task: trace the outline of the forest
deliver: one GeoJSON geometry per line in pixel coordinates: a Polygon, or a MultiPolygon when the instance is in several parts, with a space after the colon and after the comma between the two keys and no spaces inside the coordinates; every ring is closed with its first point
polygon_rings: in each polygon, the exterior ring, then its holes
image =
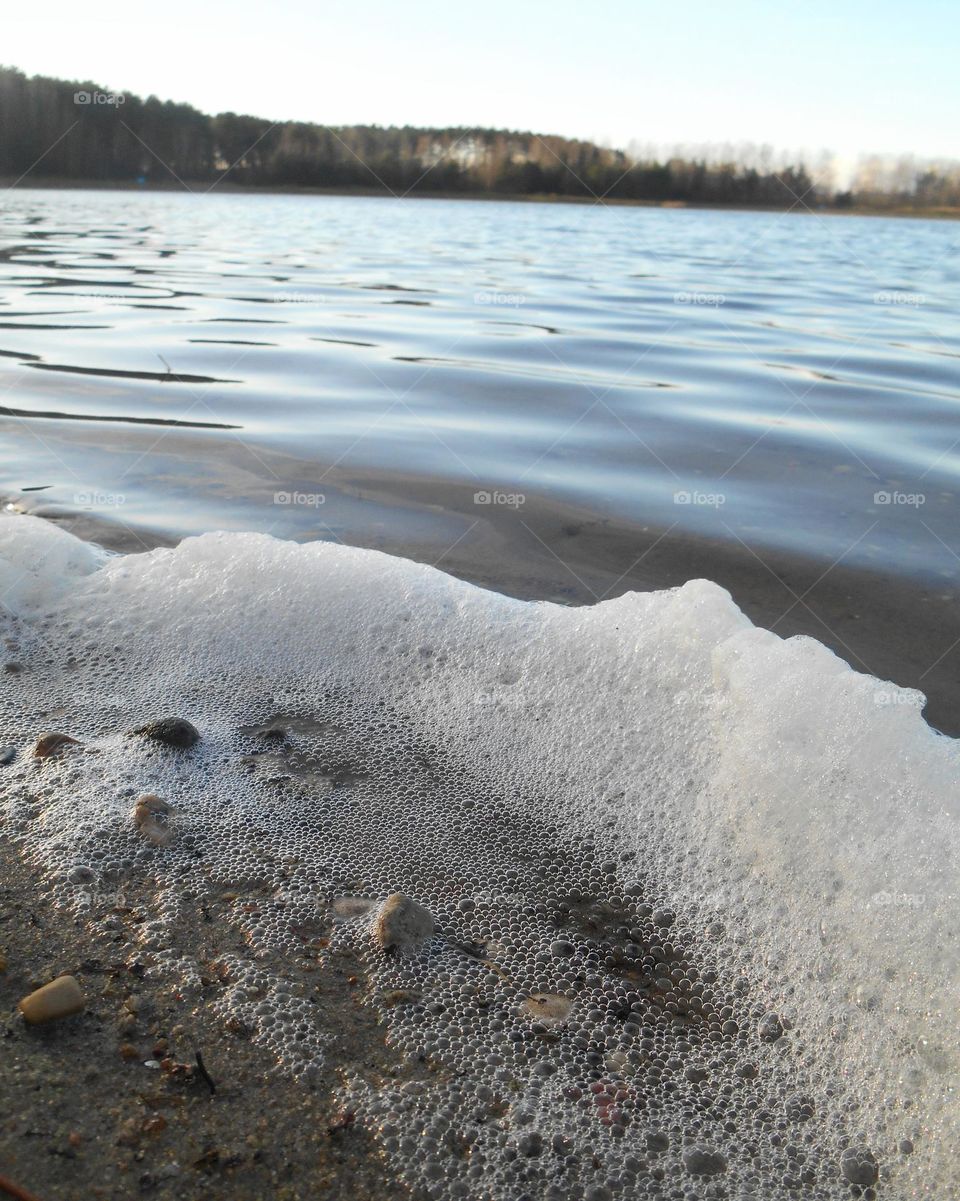
{"type": "Polygon", "coordinates": [[[779,208],[951,209],[960,206],[960,168],[955,164],[917,164],[910,160],[864,160],[843,192],[834,187],[829,170],[811,173],[801,161],[771,164],[763,158],[634,154],[560,136],[477,128],[430,128],[326,125],[277,121],[229,112],[209,116],[188,104],[109,92],[97,84],[28,76],[13,68],[0,68],[0,176],[8,185],[27,178],[32,183],[88,183],[151,186],[212,185],[224,179],[236,187],[376,191],[397,195],[542,196],[578,199],[779,208]]]}

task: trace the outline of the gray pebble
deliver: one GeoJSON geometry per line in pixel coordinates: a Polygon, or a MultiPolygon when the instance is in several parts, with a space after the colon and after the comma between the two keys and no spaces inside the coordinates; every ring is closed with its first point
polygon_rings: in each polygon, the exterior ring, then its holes
{"type": "Polygon", "coordinates": [[[773,1012],[768,1012],[759,1020],[757,1028],[758,1036],[762,1042],[772,1043],[777,1041],[783,1034],[783,1027],[778,1015],[773,1012]]]}
{"type": "Polygon", "coordinates": [[[193,725],[184,719],[176,718],[163,718],[135,729],[133,733],[143,735],[177,749],[186,749],[194,745],[200,738],[199,733],[193,725]]]}

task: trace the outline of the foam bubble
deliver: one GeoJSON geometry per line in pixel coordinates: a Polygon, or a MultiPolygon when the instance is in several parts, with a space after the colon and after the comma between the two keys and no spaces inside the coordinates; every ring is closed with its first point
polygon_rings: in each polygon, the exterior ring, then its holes
{"type": "Polygon", "coordinates": [[[375,1090],[355,1079],[352,1099],[402,1177],[431,1197],[846,1197],[877,1171],[883,1196],[948,1195],[957,1188],[958,914],[955,880],[960,763],[957,744],[930,731],[913,704],[876,704],[878,682],[855,673],[812,639],[782,640],[751,625],[723,590],[705,581],[579,609],[514,601],[401,559],[336,545],[283,543],[261,535],[211,534],[141,556],[109,557],[32,517],[0,517],[0,585],[13,605],[6,636],[24,670],[4,680],[3,738],[28,748],[55,709],[59,728],[83,744],[43,761],[22,753],[2,774],[4,824],[46,868],[64,902],[136,877],[157,881],[155,912],[140,932],[144,943],[187,992],[200,975],[176,936],[196,900],[234,888],[257,899],[235,915],[252,957],[226,957],[218,1013],[244,1023],[306,1087],[331,1038],[320,1009],[284,974],[284,960],[318,935],[327,955],[352,954],[398,1051],[430,1073],[375,1090]],[[390,893],[404,893],[433,914],[434,934],[385,954],[377,939],[377,908],[390,893]],[[194,723],[202,741],[183,752],[125,732],[172,715],[194,723]],[[167,801],[165,845],[142,838],[131,815],[144,793],[167,801]]]}

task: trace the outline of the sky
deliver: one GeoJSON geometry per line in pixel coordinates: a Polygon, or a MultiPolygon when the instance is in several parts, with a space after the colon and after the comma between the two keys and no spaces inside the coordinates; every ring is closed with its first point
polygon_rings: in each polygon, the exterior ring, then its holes
{"type": "Polygon", "coordinates": [[[95,81],[110,90],[186,101],[207,112],[232,111],[330,124],[481,125],[582,137],[625,148],[632,142],[656,146],[756,143],[810,156],[827,149],[846,159],[865,153],[912,153],[922,158],[960,158],[960,3],[956,0],[546,0],[486,0],[481,4],[447,0],[232,0],[31,0],[5,6],[0,63],[32,73],[95,81]]]}

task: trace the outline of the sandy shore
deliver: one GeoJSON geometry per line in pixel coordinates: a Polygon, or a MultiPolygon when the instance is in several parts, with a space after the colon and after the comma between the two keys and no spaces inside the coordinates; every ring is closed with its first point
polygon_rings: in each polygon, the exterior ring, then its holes
{"type": "Polygon", "coordinates": [[[359,1076],[371,1082],[414,1079],[428,1068],[402,1063],[388,1048],[373,1010],[362,1003],[366,984],[361,964],[306,943],[298,961],[284,961],[284,975],[323,1010],[324,1024],[335,1036],[321,1075],[311,1086],[278,1075],[271,1053],[253,1042],[244,1026],[215,1019],[210,1007],[229,982],[217,960],[223,954],[252,956],[229,919],[231,908],[256,905],[257,897],[229,894],[198,912],[178,933],[179,945],[203,965],[202,989],[185,996],[140,944],[137,928],[149,917],[149,886],[126,885],[122,897],[92,895],[88,918],[77,918],[51,902],[42,878],[0,829],[0,951],[7,967],[0,974],[2,1109],[0,1113],[0,1197],[8,1195],[1,1178],[41,1201],[73,1201],[77,1198],[126,1199],[139,1196],[185,1199],[214,1196],[242,1199],[383,1198],[410,1197],[375,1152],[368,1135],[336,1094],[343,1083],[359,1076]],[[15,1006],[30,990],[66,972],[78,978],[88,1002],[84,1013],[44,1026],[28,1027],[15,1006]],[[216,1091],[195,1069],[198,1050],[216,1091]]]}

